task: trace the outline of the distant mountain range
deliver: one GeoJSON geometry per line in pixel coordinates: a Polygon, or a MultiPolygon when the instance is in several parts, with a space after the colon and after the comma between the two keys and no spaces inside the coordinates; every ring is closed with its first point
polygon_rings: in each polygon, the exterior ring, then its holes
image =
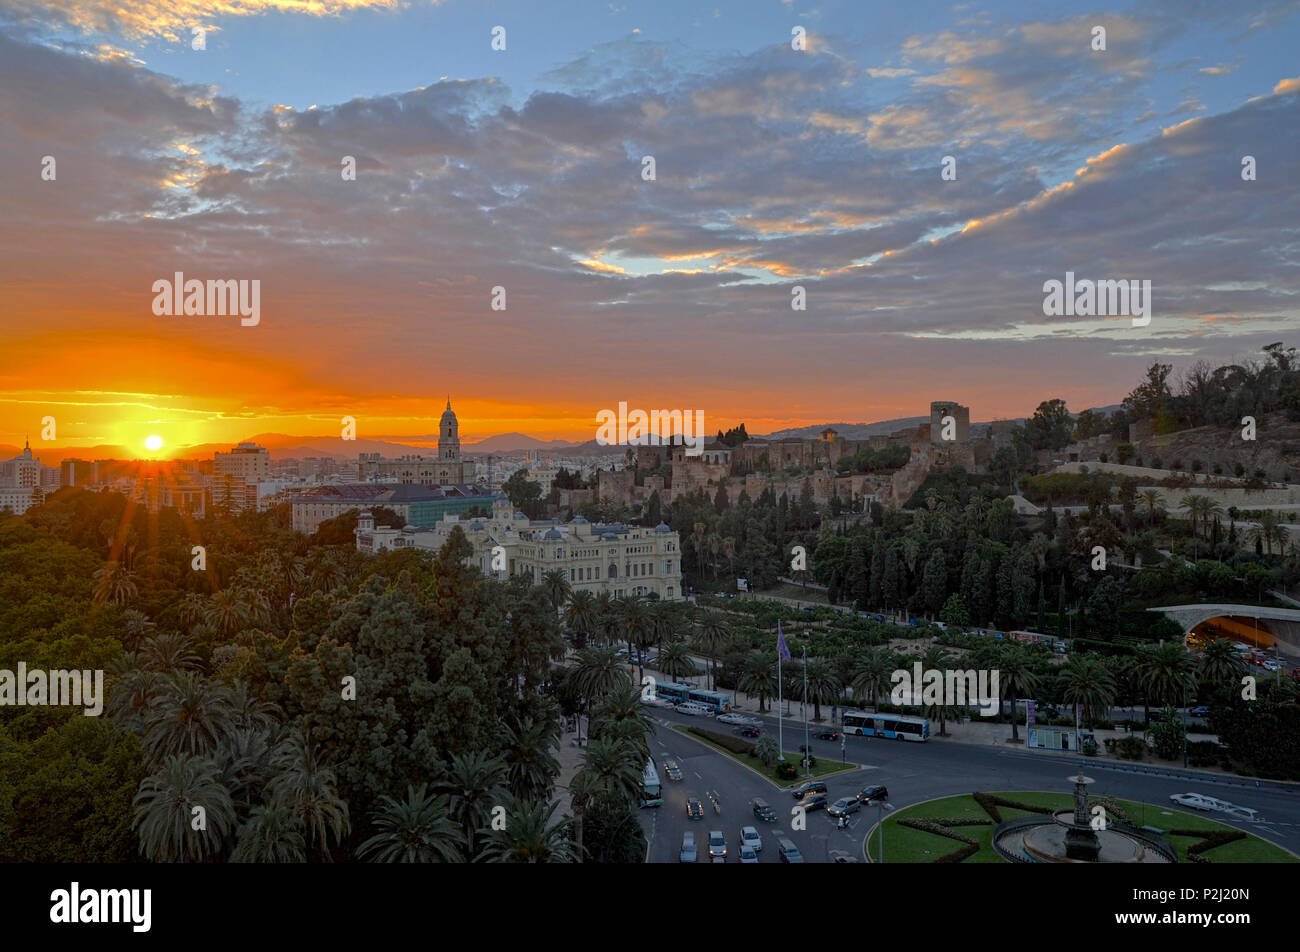
{"type": "MultiPolygon", "coordinates": [[[[338,437],[308,437],[274,433],[260,433],[246,439],[267,448],[274,459],[312,457],[333,457],[337,459],[355,459],[359,453],[379,453],[386,457],[409,455],[436,455],[437,433],[411,439],[427,440],[428,445],[364,439],[344,441],[338,437]]],[[[463,453],[474,456],[490,455],[497,456],[516,455],[528,450],[551,451],[557,455],[574,456],[608,455],[618,450],[589,441],[539,440],[522,433],[512,432],[491,436],[475,443],[462,443],[463,453]]],[[[837,431],[840,438],[852,440],[884,435],[903,429],[910,429],[929,421],[928,415],[867,423],[826,423],[776,431],[765,435],[751,434],[756,439],[816,439],[827,426],[837,431]]],[[[33,452],[46,466],[55,466],[66,458],[95,459],[133,459],[139,454],[123,446],[103,445],[93,447],[63,448],[42,447],[39,443],[33,446],[33,452]]],[[[228,451],[233,443],[205,443],[185,448],[176,455],[183,459],[211,459],[215,451],[228,451]]],[[[8,459],[21,454],[21,447],[0,444],[0,459],[8,459]]],[[[972,422],[972,435],[981,436],[991,421],[972,422]]],[[[1095,412],[1107,414],[1119,409],[1120,405],[1092,408],[1095,412]]],[[[1012,422],[1023,423],[1025,418],[1016,418],[1012,422]]]]}

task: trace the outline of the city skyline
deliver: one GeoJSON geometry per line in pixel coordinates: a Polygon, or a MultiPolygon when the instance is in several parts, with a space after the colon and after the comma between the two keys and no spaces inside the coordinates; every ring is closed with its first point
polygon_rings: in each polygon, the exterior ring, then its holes
{"type": "Polygon", "coordinates": [[[1060,396],[1075,410],[1118,403],[1149,362],[1250,360],[1295,321],[1296,263],[1288,253],[1300,175],[1300,79],[1285,49],[1297,23],[1294,5],[1262,1],[1226,7],[1147,0],[1081,15],[1056,4],[916,4],[860,21],[852,4],[564,5],[566,16],[507,3],[483,13],[467,3],[325,3],[308,13],[276,0],[236,4],[220,16],[180,1],[137,7],[90,0],[55,4],[0,2],[0,193],[7,220],[0,274],[8,305],[0,319],[0,443],[17,446],[54,415],[60,447],[106,445],[234,443],[258,433],[325,434],[352,415],[361,435],[426,436],[433,395],[462,392],[467,442],[506,432],[573,441],[589,439],[601,407],[630,405],[701,408],[711,431],[744,422],[756,434],[794,426],[911,417],[938,391],[970,404],[980,419],[1027,417],[1041,400],[1060,396]],[[1073,277],[1152,282],[1152,319],[1044,317],[1043,283],[1073,277]],[[253,327],[232,316],[158,316],[154,286],[179,274],[201,281],[260,282],[260,316],[253,327]],[[492,49],[495,25],[508,29],[506,49],[492,49]],[[491,309],[495,287],[509,292],[505,311],[491,309]],[[194,25],[206,30],[203,49],[192,49],[194,25]],[[801,286],[807,309],[790,307],[801,286]]]}

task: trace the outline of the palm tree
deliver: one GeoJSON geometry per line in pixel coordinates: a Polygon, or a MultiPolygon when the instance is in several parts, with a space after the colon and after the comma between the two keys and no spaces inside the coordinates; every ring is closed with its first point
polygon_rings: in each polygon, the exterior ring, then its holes
{"type": "Polygon", "coordinates": [[[945,696],[946,688],[946,673],[954,664],[954,654],[945,647],[933,644],[921,657],[923,682],[928,671],[935,671],[939,673],[940,697],[938,703],[924,703],[924,685],[913,685],[913,703],[917,703],[918,693],[925,708],[926,718],[939,720],[939,736],[948,736],[946,732],[946,722],[949,718],[956,719],[963,712],[953,704],[950,704],[945,696]]]}
{"type": "Polygon", "coordinates": [[[140,665],[137,654],[126,654],[114,659],[109,665],[110,692],[108,710],[110,717],[121,727],[138,732],[142,730],[144,713],[150,708],[162,682],[162,674],[140,665]]]}
{"type": "Polygon", "coordinates": [[[1138,680],[1144,694],[1144,707],[1146,719],[1150,721],[1150,704],[1152,700],[1161,705],[1181,705],[1185,698],[1195,689],[1195,663],[1181,643],[1167,642],[1156,646],[1146,645],[1138,648],[1135,666],[1138,680]]]}
{"type": "Polygon", "coordinates": [[[191,671],[175,671],[159,683],[158,692],[146,714],[142,743],[151,760],[156,763],[169,756],[181,754],[200,756],[211,755],[231,734],[235,725],[231,691],[225,685],[205,679],[201,674],[191,671]]]}
{"type": "Polygon", "coordinates": [[[1261,514],[1258,523],[1250,529],[1250,538],[1263,544],[1266,548],[1267,555],[1271,556],[1273,544],[1285,542],[1286,536],[1286,531],[1278,520],[1277,515],[1271,510],[1264,510],[1261,514]]]}
{"type": "Polygon", "coordinates": [[[492,808],[499,800],[508,776],[508,766],[500,756],[490,756],[482,750],[453,756],[446,776],[437,786],[439,791],[449,794],[449,809],[451,817],[461,828],[469,856],[476,852],[476,837],[479,830],[488,825],[492,808]]]}
{"type": "Polygon", "coordinates": [[[1115,701],[1116,693],[1115,681],[1103,663],[1096,657],[1086,654],[1075,654],[1059,669],[1063,687],[1062,696],[1067,703],[1082,705],[1087,722],[1090,727],[1096,711],[1108,711],[1115,701]]]}
{"type": "Polygon", "coordinates": [[[475,861],[506,863],[572,863],[577,861],[577,848],[569,836],[571,821],[550,822],[559,803],[516,801],[507,808],[505,827],[489,831],[484,848],[475,861]]]}
{"type": "Polygon", "coordinates": [[[879,709],[879,692],[890,683],[890,675],[899,665],[893,653],[884,648],[872,647],[862,652],[850,685],[857,703],[866,704],[868,696],[873,707],[879,709]]]}
{"type": "Polygon", "coordinates": [[[236,863],[306,863],[306,844],[299,825],[285,806],[274,804],[253,807],[248,819],[240,829],[237,842],[230,861],[236,863]]]}
{"type": "Polygon", "coordinates": [[[223,841],[235,826],[235,809],[229,793],[218,779],[219,768],[210,758],[188,755],[168,756],[155,772],[144,778],[133,801],[134,813],[132,828],[137,830],[142,855],[154,862],[176,862],[199,861],[214,857],[221,852],[223,841]]]}
{"type": "Polygon", "coordinates": [[[1018,742],[1018,736],[1015,701],[1017,697],[1029,697],[1037,692],[1040,682],[1040,678],[1034,669],[1032,660],[1025,649],[1011,644],[1004,644],[998,657],[999,685],[1002,695],[1011,701],[1012,743],[1018,742]]]}
{"type": "Polygon", "coordinates": [[[815,707],[814,720],[821,722],[820,703],[832,703],[838,700],[842,685],[826,658],[810,658],[805,663],[806,695],[803,699],[805,703],[811,701],[815,707]]]}
{"type": "Polygon", "coordinates": [[[1221,687],[1231,684],[1236,684],[1245,670],[1245,665],[1232,641],[1215,637],[1205,644],[1202,650],[1198,665],[1198,675],[1201,683],[1214,687],[1221,687]]]}
{"type": "Polygon", "coordinates": [[[714,662],[731,644],[733,637],[730,627],[724,616],[717,612],[707,611],[704,622],[696,628],[695,642],[709,660],[710,690],[714,690],[714,662]]]}
{"type": "Polygon", "coordinates": [[[507,783],[513,795],[522,799],[539,799],[547,794],[560,771],[560,764],[552,752],[558,740],[559,728],[555,721],[550,719],[537,720],[527,717],[515,723],[507,723],[504,730],[505,754],[507,765],[507,783]]]}
{"type": "Polygon", "coordinates": [[[1156,510],[1163,510],[1164,502],[1163,494],[1159,490],[1153,489],[1144,490],[1139,496],[1147,506],[1148,520],[1148,524],[1154,523],[1156,510]]]}
{"type": "Polygon", "coordinates": [[[307,832],[307,841],[323,852],[327,860],[333,860],[328,851],[328,842],[331,837],[338,843],[346,836],[350,828],[347,803],[337,795],[335,771],[320,761],[319,748],[311,744],[309,738],[295,731],[287,737],[282,751],[273,763],[280,772],[272,781],[269,787],[273,802],[282,805],[307,832]]]}
{"type": "Polygon", "coordinates": [[[738,689],[749,695],[758,697],[760,705],[760,712],[766,712],[766,700],[776,695],[777,691],[775,657],[761,650],[753,650],[747,656],[737,684],[738,689]]]}
{"type": "Polygon", "coordinates": [[[249,615],[250,607],[238,590],[231,588],[227,588],[212,594],[210,604],[204,614],[204,621],[223,636],[230,637],[241,629],[249,615]]]}
{"type": "Polygon", "coordinates": [[[696,675],[700,672],[692,658],[689,647],[683,641],[673,640],[666,643],[661,647],[656,664],[657,669],[673,678],[687,677],[696,675]]]}
{"type": "Polygon", "coordinates": [[[141,640],[151,634],[156,627],[156,623],[149,619],[145,613],[136,609],[128,609],[123,612],[124,624],[124,646],[133,651],[139,644],[141,640]]]}
{"type": "Polygon", "coordinates": [[[565,571],[557,568],[543,573],[541,584],[551,602],[557,615],[571,592],[571,587],[565,571]]]}
{"type": "Polygon", "coordinates": [[[235,727],[243,729],[267,730],[278,724],[280,711],[277,705],[263,700],[253,694],[247,682],[238,679],[233,682],[230,695],[232,720],[235,727]]]}
{"type": "Polygon", "coordinates": [[[587,799],[596,799],[611,804],[634,805],[641,789],[644,764],[635,751],[626,744],[613,740],[596,738],[585,748],[583,765],[575,776],[574,786],[580,789],[587,799]]]}
{"type": "Polygon", "coordinates": [[[194,639],[176,632],[165,632],[145,640],[140,653],[140,661],[143,666],[163,673],[185,670],[197,670],[201,665],[200,658],[194,650],[194,639]]]}
{"type": "Polygon", "coordinates": [[[464,858],[461,850],[465,840],[464,832],[452,817],[449,797],[428,792],[426,784],[408,786],[405,801],[398,801],[387,795],[380,796],[380,809],[372,815],[372,823],[379,831],[361,844],[357,852],[357,858],[380,863],[411,863],[462,862],[464,858]]]}
{"type": "Polygon", "coordinates": [[[93,573],[95,584],[94,602],[99,605],[109,601],[121,606],[137,596],[138,590],[135,580],[135,573],[127,569],[115,561],[109,561],[106,565],[93,573]]]}
{"type": "Polygon", "coordinates": [[[187,627],[192,627],[203,620],[208,607],[208,599],[203,595],[192,591],[186,595],[177,608],[178,618],[187,627]]]}
{"type": "Polygon", "coordinates": [[[574,590],[568,594],[568,605],[565,619],[570,630],[577,634],[576,646],[580,648],[584,647],[587,639],[595,629],[597,621],[595,596],[588,590],[574,590]]]}

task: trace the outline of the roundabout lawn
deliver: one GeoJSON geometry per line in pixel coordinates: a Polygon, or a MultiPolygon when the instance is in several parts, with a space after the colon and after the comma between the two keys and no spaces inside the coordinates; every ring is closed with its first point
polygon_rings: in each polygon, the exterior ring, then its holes
{"type": "MultiPolygon", "coordinates": [[[[984,819],[992,821],[988,825],[954,826],[952,831],[976,841],[980,848],[962,862],[969,863],[1005,863],[991,846],[992,833],[997,824],[970,794],[929,801],[895,811],[884,821],[885,863],[924,863],[961,849],[965,843],[941,835],[900,825],[902,819],[984,819]]],[[[1233,831],[1237,829],[1217,822],[1206,816],[1172,809],[1163,805],[1116,800],[1136,826],[1150,826],[1166,830],[1233,831]]],[[[1247,832],[1246,838],[1212,848],[1204,852],[1204,857],[1214,863],[1297,863],[1300,857],[1247,832]]],[[[992,792],[996,796],[1030,805],[1062,810],[1072,808],[1073,799],[1069,793],[1025,792],[992,792]]],[[[1178,850],[1180,862],[1189,862],[1187,849],[1203,841],[1199,837],[1166,835],[1166,839],[1178,850]]],[[[873,826],[868,842],[869,857],[875,862],[879,856],[879,829],[873,826]]],[[[1031,815],[1028,811],[999,805],[1002,820],[1031,815]]],[[[1108,819],[1113,823],[1120,819],[1108,812],[1108,819]]]]}

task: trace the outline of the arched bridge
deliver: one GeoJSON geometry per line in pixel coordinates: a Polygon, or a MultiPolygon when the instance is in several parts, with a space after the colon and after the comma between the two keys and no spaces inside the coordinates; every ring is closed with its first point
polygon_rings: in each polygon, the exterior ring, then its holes
{"type": "Polygon", "coordinates": [[[1275,644],[1282,652],[1294,655],[1300,654],[1300,610],[1236,604],[1192,604],[1151,608],[1147,611],[1162,613],[1182,626],[1185,636],[1194,632],[1206,636],[1224,637],[1244,643],[1257,644],[1261,648],[1272,648],[1275,644]]]}

